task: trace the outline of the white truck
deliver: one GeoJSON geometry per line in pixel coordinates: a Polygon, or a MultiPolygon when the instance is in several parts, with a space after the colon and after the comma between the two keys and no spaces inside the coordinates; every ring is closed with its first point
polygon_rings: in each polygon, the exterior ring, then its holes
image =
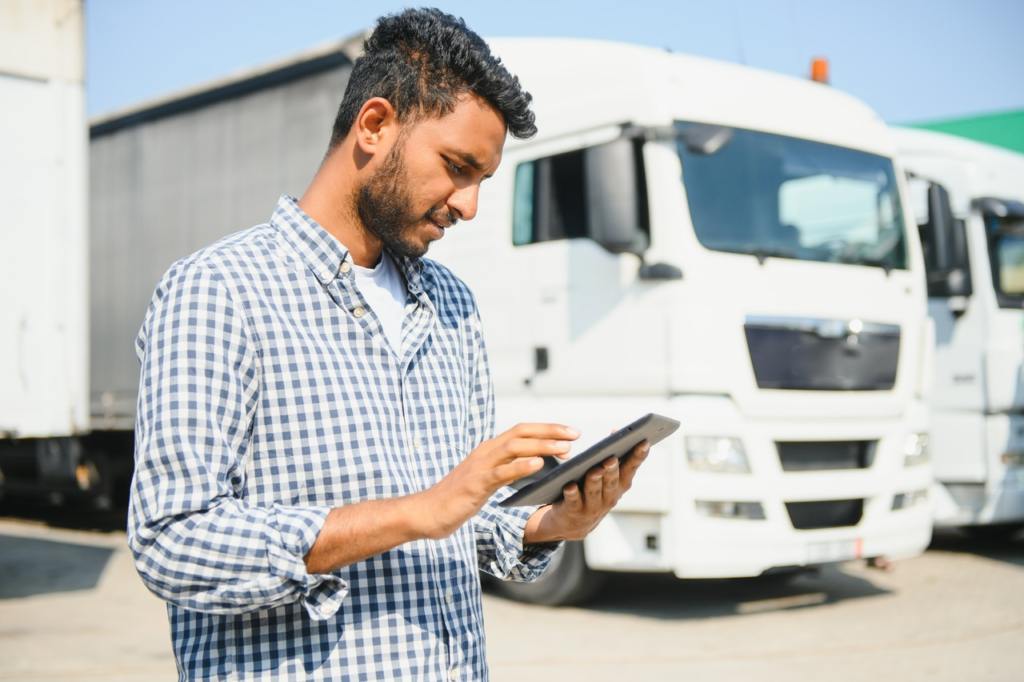
{"type": "Polygon", "coordinates": [[[568,545],[560,560],[535,584],[498,587],[516,598],[554,605],[585,597],[601,571],[670,572],[681,578],[784,576],[809,566],[860,558],[904,559],[922,553],[931,537],[927,391],[932,362],[933,326],[927,315],[925,269],[890,131],[877,116],[858,100],[819,83],[657,50],[602,42],[544,39],[498,39],[492,46],[534,96],[539,134],[534,140],[508,143],[500,169],[482,188],[478,218],[432,248],[431,256],[450,266],[475,291],[484,320],[497,399],[499,430],[521,421],[559,421],[582,428],[585,440],[594,440],[650,411],[681,421],[678,434],[656,447],[620,505],[585,542],[568,545]]]}
{"type": "MultiPolygon", "coordinates": [[[[598,570],[670,572],[684,578],[784,575],[804,567],[861,557],[905,558],[924,551],[931,534],[926,393],[933,345],[923,261],[889,131],[865,105],[824,85],[650,49],[598,42],[529,39],[494,41],[497,50],[535,96],[540,136],[508,144],[500,171],[483,188],[479,217],[430,251],[474,287],[485,321],[501,429],[519,421],[560,421],[579,427],[592,442],[649,411],[681,420],[681,431],[655,448],[629,495],[586,543],[570,545],[545,577],[515,597],[559,604],[584,596],[598,570]]],[[[280,192],[301,193],[321,157],[352,60],[351,40],[317,52],[104,117],[91,125],[91,379],[90,383],[92,432],[67,440],[84,422],[29,432],[17,424],[0,441],[0,450],[31,442],[39,468],[40,448],[66,443],[58,468],[72,485],[93,486],[90,452],[113,453],[129,463],[138,368],[131,346],[154,283],[171,261],[228,233],[262,221],[280,192]]],[[[18,275],[18,296],[40,296],[25,281],[77,298],[85,287],[76,265],[65,267],[35,247],[5,261],[18,275]]],[[[19,338],[4,331],[4,362],[19,338]]],[[[12,480],[40,482],[24,471],[12,480]]],[[[8,368],[4,386],[21,376],[8,368]]]]}
{"type": "Polygon", "coordinates": [[[962,527],[975,535],[1007,538],[1024,527],[1024,284],[1024,155],[945,134],[909,129],[893,129],[901,161],[910,178],[929,274],[929,311],[936,325],[935,380],[930,397],[933,464],[936,482],[932,495],[936,525],[962,527]]]}
{"type": "Polygon", "coordinates": [[[59,494],[68,484],[72,490],[88,489],[97,479],[97,464],[89,459],[76,435],[89,431],[88,358],[87,126],[85,117],[83,20],[81,2],[17,0],[0,4],[0,203],[3,207],[0,258],[0,440],[0,493],[19,490],[20,481],[32,481],[26,485],[59,494]]]}

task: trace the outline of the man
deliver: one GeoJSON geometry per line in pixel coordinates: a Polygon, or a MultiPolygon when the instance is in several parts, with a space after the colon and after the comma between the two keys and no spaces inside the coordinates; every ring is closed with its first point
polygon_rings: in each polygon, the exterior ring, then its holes
{"type": "Polygon", "coordinates": [[[235,235],[176,263],[160,281],[137,341],[142,370],[129,539],[139,571],[149,588],[168,602],[173,642],[181,679],[487,679],[478,568],[505,579],[532,580],[541,573],[561,540],[584,538],[619,500],[647,452],[642,445],[622,467],[613,459],[591,471],[583,490],[568,486],[564,502],[539,508],[502,509],[508,484],[541,468],[544,456],[565,456],[577,431],[557,424],[524,424],[491,439],[493,406],[480,322],[470,291],[446,269],[420,257],[458,221],[475,217],[479,185],[498,168],[506,132],[525,138],[535,133],[529,96],[464,22],[435,10],[412,10],[380,19],[351,75],[326,158],[300,201],[282,197],[269,223],[235,235]]]}

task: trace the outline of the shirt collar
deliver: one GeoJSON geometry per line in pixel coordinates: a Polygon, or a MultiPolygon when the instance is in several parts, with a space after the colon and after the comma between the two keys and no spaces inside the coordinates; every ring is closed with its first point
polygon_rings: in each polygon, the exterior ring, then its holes
{"type": "MultiPolygon", "coordinates": [[[[283,194],[279,199],[270,223],[276,228],[323,285],[327,285],[341,274],[341,265],[346,260],[351,261],[348,250],[338,239],[328,232],[298,206],[296,199],[283,194]]],[[[417,294],[422,290],[424,265],[421,259],[414,259],[401,256],[389,251],[389,254],[404,276],[410,293],[417,294]]]]}

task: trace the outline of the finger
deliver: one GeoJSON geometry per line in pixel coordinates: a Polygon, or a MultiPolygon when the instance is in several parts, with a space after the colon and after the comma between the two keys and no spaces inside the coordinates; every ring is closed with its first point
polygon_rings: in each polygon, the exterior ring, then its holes
{"type": "MultiPolygon", "coordinates": [[[[503,452],[503,448],[517,440],[525,440],[541,439],[563,441],[571,441],[579,437],[580,431],[564,425],[556,424],[522,423],[485,442],[473,451],[478,456],[484,456],[488,454],[501,453],[498,457],[505,459],[509,453],[503,452]]],[[[543,453],[539,452],[522,454],[565,454],[568,450],[560,450],[556,452],[543,453]]]]}
{"type": "Polygon", "coordinates": [[[620,479],[620,467],[618,458],[612,457],[604,462],[603,484],[601,498],[603,506],[607,508],[615,505],[620,497],[619,487],[620,479]]]}
{"type": "Polygon", "coordinates": [[[502,442],[519,438],[530,438],[566,440],[576,440],[580,434],[579,430],[561,424],[545,423],[520,423],[499,435],[493,440],[502,442]]]}
{"type": "Polygon", "coordinates": [[[583,510],[583,502],[577,483],[571,483],[563,488],[564,502],[566,509],[574,514],[579,513],[583,510]]]}
{"type": "Polygon", "coordinates": [[[584,482],[584,506],[589,511],[599,508],[601,504],[603,485],[604,467],[600,465],[590,470],[587,475],[584,482]]]}
{"type": "Polygon", "coordinates": [[[500,465],[493,470],[494,484],[495,489],[509,484],[539,471],[543,468],[543,459],[539,457],[530,458],[516,459],[506,464],[500,465]]]}
{"type": "Polygon", "coordinates": [[[507,462],[518,458],[522,458],[567,455],[570,449],[571,445],[568,441],[545,439],[518,438],[509,441],[492,453],[494,457],[503,462],[507,462]]]}
{"type": "Polygon", "coordinates": [[[625,459],[620,469],[620,485],[624,490],[630,487],[635,474],[640,465],[646,460],[650,450],[650,443],[646,440],[636,445],[629,457],[625,459]]]}

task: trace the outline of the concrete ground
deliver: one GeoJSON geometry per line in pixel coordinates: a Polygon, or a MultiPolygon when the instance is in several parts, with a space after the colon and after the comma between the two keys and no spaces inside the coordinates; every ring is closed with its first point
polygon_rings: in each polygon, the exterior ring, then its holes
{"type": "MultiPolygon", "coordinates": [[[[884,572],[853,562],[800,578],[785,587],[726,581],[680,581],[664,576],[612,576],[597,599],[582,608],[532,607],[485,594],[489,654],[493,682],[558,681],[774,680],[1024,680],[1024,540],[980,543],[945,532],[923,557],[901,563],[894,572],[884,572]]],[[[124,545],[123,513],[87,514],[15,508],[7,501],[0,509],[0,574],[0,680],[55,680],[98,681],[176,679],[163,604],[143,588],[124,545]]]]}

